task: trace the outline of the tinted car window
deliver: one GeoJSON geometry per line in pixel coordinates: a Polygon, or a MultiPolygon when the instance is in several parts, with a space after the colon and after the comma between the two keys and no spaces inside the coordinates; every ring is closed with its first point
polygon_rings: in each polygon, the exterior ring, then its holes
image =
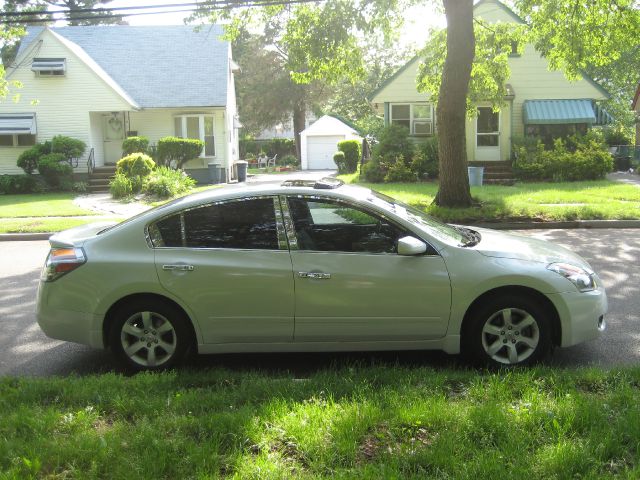
{"type": "Polygon", "coordinates": [[[343,203],[326,200],[298,198],[289,198],[289,205],[298,241],[299,249],[304,250],[376,253],[395,253],[397,249],[397,240],[408,234],[399,228],[383,219],[373,215],[365,211],[343,203]]]}
{"type": "Polygon", "coordinates": [[[150,235],[155,246],[199,248],[271,249],[278,249],[276,223],[273,198],[230,201],[230,202],[206,206],[185,211],[162,220],[150,228],[150,235]]]}

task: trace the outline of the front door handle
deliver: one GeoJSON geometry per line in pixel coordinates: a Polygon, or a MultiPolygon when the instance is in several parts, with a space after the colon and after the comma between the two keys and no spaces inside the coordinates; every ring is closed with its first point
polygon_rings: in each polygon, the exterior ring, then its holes
{"type": "Polygon", "coordinates": [[[317,272],[298,272],[298,274],[300,278],[318,279],[329,279],[331,278],[331,274],[327,273],[317,272]]]}
{"type": "Polygon", "coordinates": [[[163,270],[184,271],[192,271],[194,270],[194,266],[192,265],[178,264],[166,264],[161,266],[163,270]]]}

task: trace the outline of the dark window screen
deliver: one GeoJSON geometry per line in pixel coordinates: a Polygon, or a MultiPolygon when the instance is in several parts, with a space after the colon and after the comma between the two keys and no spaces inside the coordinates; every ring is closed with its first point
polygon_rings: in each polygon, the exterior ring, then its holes
{"type": "Polygon", "coordinates": [[[172,247],[182,247],[182,240],[180,219],[180,215],[177,214],[162,220],[156,224],[156,228],[151,227],[149,230],[151,234],[153,243],[155,246],[172,247]]]}
{"type": "Polygon", "coordinates": [[[249,249],[278,249],[276,225],[273,199],[267,198],[232,202],[198,208],[184,212],[184,221],[186,240],[186,247],[195,248],[226,248],[249,249]]]}

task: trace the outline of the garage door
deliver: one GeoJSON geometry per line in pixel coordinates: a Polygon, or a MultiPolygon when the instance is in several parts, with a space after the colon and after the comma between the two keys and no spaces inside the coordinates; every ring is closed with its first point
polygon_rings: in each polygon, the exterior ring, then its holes
{"type": "Polygon", "coordinates": [[[345,139],[344,135],[337,136],[311,136],[307,137],[307,168],[311,170],[318,169],[338,169],[333,160],[333,156],[337,149],[337,144],[345,139]]]}

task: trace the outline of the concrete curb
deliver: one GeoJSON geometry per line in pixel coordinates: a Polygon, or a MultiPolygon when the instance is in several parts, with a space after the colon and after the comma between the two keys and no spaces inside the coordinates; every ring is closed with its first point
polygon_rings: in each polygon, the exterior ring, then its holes
{"type": "MultiPolygon", "coordinates": [[[[640,228],[640,220],[586,220],[582,221],[542,222],[497,222],[465,223],[465,225],[474,226],[497,230],[523,230],[546,229],[629,229],[640,228]]],[[[0,234],[0,241],[37,241],[48,240],[55,232],[51,233],[20,233],[0,234]]]]}

